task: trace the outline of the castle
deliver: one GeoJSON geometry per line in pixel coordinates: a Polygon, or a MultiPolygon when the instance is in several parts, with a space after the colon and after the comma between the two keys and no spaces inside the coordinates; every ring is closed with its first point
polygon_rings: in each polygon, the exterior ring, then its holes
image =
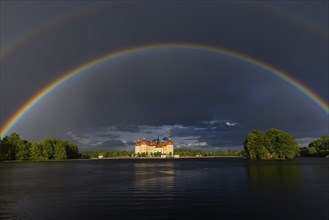
{"type": "Polygon", "coordinates": [[[144,153],[148,155],[156,153],[161,153],[161,155],[167,155],[172,156],[174,152],[174,146],[173,141],[169,138],[166,142],[163,140],[160,141],[160,139],[155,139],[149,142],[148,142],[144,137],[142,141],[138,140],[135,145],[135,152],[136,154],[141,153],[139,154],[144,153]]]}

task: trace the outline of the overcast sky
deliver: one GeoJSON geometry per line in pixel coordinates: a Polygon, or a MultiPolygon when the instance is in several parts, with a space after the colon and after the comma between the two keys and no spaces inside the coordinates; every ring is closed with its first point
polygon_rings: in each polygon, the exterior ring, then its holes
{"type": "MultiPolygon", "coordinates": [[[[47,137],[63,138],[76,143],[81,150],[133,150],[134,141],[141,138],[172,137],[176,147],[207,150],[240,149],[247,134],[254,129],[266,131],[270,128],[277,128],[290,132],[302,146],[317,138],[328,133],[328,114],[307,97],[283,80],[273,76],[266,70],[226,55],[199,50],[167,47],[129,55],[113,60],[108,60],[61,85],[32,108],[10,131],[19,133],[21,137],[33,141],[39,141],[47,137]]],[[[230,1],[210,1],[206,2],[190,1],[102,1],[98,2],[88,1],[1,1],[1,58],[1,101],[0,121],[2,125],[29,99],[54,80],[71,70],[106,53],[143,45],[180,42],[223,47],[252,57],[280,69],[306,86],[323,99],[328,101],[328,1],[322,1],[230,1]]]]}

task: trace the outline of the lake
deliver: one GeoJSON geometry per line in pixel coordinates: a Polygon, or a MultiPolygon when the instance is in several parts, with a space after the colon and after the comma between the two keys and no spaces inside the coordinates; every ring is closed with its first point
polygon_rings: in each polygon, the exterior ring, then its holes
{"type": "Polygon", "coordinates": [[[296,219],[315,220],[319,219],[328,220],[329,216],[329,160],[308,158],[285,161],[250,161],[237,158],[221,158],[215,159],[200,158],[196,159],[133,159],[91,160],[52,162],[34,162],[0,163],[0,219],[175,219],[296,219]]]}

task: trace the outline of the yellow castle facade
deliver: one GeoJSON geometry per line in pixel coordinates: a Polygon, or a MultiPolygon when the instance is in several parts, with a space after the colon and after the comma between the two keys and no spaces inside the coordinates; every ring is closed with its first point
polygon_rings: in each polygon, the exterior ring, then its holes
{"type": "Polygon", "coordinates": [[[140,141],[138,140],[135,145],[135,152],[136,154],[141,153],[149,154],[158,153],[158,152],[162,154],[160,155],[174,155],[174,144],[170,137],[168,141],[161,140],[160,142],[159,137],[157,140],[147,141],[144,137],[142,141],[140,141]]]}

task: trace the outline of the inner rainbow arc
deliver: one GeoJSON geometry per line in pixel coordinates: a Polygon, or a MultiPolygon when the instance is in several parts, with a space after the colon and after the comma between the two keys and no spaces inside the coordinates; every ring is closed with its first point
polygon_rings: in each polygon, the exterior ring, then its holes
{"type": "Polygon", "coordinates": [[[13,127],[32,107],[63,83],[75,76],[96,65],[111,59],[123,57],[129,54],[159,49],[195,49],[208,52],[222,54],[245,62],[259,67],[263,69],[268,73],[285,81],[306,96],[318,106],[327,114],[329,114],[329,104],[325,101],[313,91],[305,85],[304,85],[296,79],[279,69],[248,55],[224,48],[213,46],[199,44],[185,43],[162,43],[160,44],[156,44],[144,45],[125,49],[114,52],[111,52],[96,58],[81,65],[67,72],[57,79],[50,83],[31,98],[12,115],[1,128],[0,133],[1,138],[5,137],[13,127]]]}

